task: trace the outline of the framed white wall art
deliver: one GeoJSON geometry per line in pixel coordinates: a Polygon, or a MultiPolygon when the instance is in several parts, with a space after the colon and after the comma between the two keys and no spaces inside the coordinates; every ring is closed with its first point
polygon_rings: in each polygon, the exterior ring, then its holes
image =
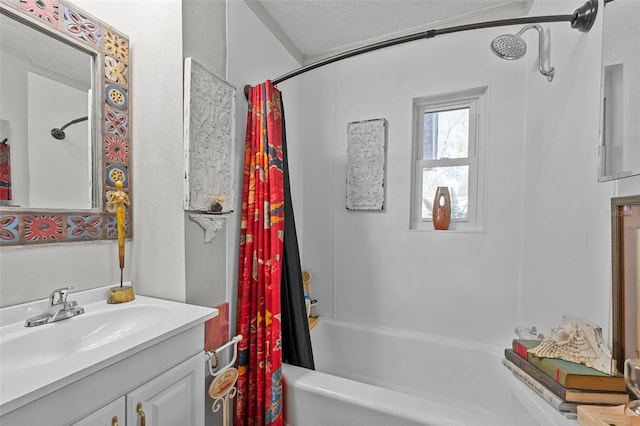
{"type": "Polygon", "coordinates": [[[222,214],[232,211],[234,204],[233,143],[235,136],[235,87],[213,74],[192,58],[185,58],[184,114],[184,131],[185,189],[184,210],[199,211],[222,214]]]}
{"type": "Polygon", "coordinates": [[[384,209],[385,195],[386,132],[387,124],[385,119],[375,119],[363,121],[348,123],[347,169],[346,184],[346,209],[351,210],[364,210],[379,211],[384,209]]]}

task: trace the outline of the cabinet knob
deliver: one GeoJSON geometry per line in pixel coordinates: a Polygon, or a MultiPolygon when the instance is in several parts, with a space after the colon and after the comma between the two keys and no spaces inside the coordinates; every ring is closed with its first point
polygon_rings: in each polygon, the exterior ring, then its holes
{"type": "Polygon", "coordinates": [[[111,425],[112,426],[118,426],[118,418],[119,417],[115,416],[112,418],[111,425]]]}
{"type": "Polygon", "coordinates": [[[136,409],[136,410],[140,417],[140,425],[138,426],[146,426],[146,417],[144,412],[142,408],[142,403],[140,402],[138,402],[136,409]]]}

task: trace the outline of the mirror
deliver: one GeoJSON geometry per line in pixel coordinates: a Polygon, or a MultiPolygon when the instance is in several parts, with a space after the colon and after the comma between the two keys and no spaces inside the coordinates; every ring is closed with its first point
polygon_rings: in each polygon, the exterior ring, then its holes
{"type": "Polygon", "coordinates": [[[0,25],[2,36],[0,44],[0,88],[3,95],[0,101],[0,118],[3,122],[2,138],[10,147],[12,197],[0,197],[0,203],[7,207],[84,210],[94,208],[93,185],[93,170],[98,167],[97,160],[92,154],[96,152],[97,138],[92,137],[91,125],[96,123],[92,118],[93,104],[92,69],[96,55],[52,37],[7,15],[0,15],[0,25]],[[70,121],[84,117],[88,119],[70,125],[54,136],[51,130],[61,128],[70,121]]]}
{"type": "Polygon", "coordinates": [[[611,205],[612,227],[612,320],[612,353],[620,369],[625,359],[640,357],[640,206],[640,195],[638,196],[612,198],[611,205]]]}
{"type": "MultiPolygon", "coordinates": [[[[114,213],[106,201],[115,190],[115,181],[123,181],[123,190],[131,197],[129,153],[131,149],[129,105],[129,42],[126,36],[72,4],[62,0],[52,2],[44,0],[25,2],[0,0],[0,89],[3,95],[0,100],[0,246],[65,242],[116,238],[114,213]]],[[[130,215],[127,211],[127,235],[131,237],[130,215]]]]}
{"type": "Polygon", "coordinates": [[[640,73],[640,45],[637,41],[640,37],[640,29],[636,17],[640,16],[640,2],[633,0],[604,0],[602,52],[603,71],[602,69],[601,140],[599,150],[599,183],[640,174],[640,121],[636,118],[640,116],[640,81],[637,77],[640,73]]]}

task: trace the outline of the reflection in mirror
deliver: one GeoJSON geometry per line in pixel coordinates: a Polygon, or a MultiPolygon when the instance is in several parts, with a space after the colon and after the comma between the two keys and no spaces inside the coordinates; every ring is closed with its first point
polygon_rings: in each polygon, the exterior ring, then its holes
{"type": "Polygon", "coordinates": [[[51,130],[62,126],[73,119],[92,116],[92,67],[96,56],[53,37],[11,17],[0,15],[0,25],[2,36],[0,46],[0,87],[3,94],[0,103],[0,119],[4,120],[8,128],[3,136],[10,147],[12,199],[3,201],[5,206],[27,208],[84,210],[93,208],[93,155],[95,142],[90,129],[92,120],[78,123],[65,129],[65,138],[58,140],[51,135],[51,130]]]}
{"type": "Polygon", "coordinates": [[[612,290],[613,342],[612,353],[620,369],[625,359],[640,357],[640,291],[640,196],[612,198],[611,204],[612,224],[612,290]]]}
{"type": "Polygon", "coordinates": [[[637,77],[640,73],[640,29],[637,18],[640,14],[640,3],[636,0],[606,0],[603,15],[603,47],[602,58],[603,64],[601,140],[599,166],[599,181],[602,182],[640,174],[640,121],[636,118],[640,116],[640,81],[637,77]]]}
{"type": "MultiPolygon", "coordinates": [[[[1,61],[0,138],[0,200],[0,246],[25,245],[93,240],[117,239],[115,215],[106,202],[116,189],[116,182],[122,182],[122,189],[131,199],[130,163],[131,137],[129,78],[129,38],[66,0],[23,1],[0,0],[1,61]]],[[[132,237],[131,210],[127,210],[125,224],[127,237],[132,237]]]]}

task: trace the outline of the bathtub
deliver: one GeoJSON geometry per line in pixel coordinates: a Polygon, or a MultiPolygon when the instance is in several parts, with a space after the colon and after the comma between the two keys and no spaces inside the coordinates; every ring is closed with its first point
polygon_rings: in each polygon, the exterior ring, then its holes
{"type": "Polygon", "coordinates": [[[311,333],[316,372],[284,364],[285,424],[291,426],[379,426],[458,425],[480,426],[577,425],[575,421],[566,419],[540,398],[515,379],[501,363],[504,348],[496,346],[321,318],[311,333]]]}

